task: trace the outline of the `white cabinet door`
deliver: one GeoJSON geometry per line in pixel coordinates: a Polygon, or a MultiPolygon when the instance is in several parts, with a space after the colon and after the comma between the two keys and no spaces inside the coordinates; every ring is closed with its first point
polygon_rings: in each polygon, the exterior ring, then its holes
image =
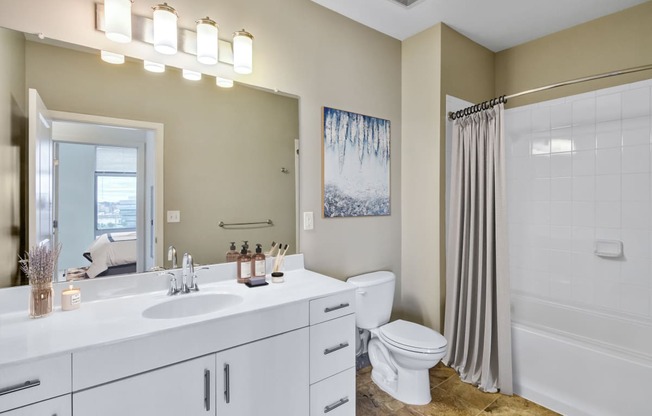
{"type": "Polygon", "coordinates": [[[262,415],[305,416],[309,414],[309,328],[304,328],[217,353],[217,416],[258,416],[262,415]]]}
{"type": "Polygon", "coordinates": [[[215,415],[214,386],[215,354],[209,355],[121,380],[73,394],[73,415],[78,416],[144,416],[148,415],[165,416],[178,416],[215,415]]]}

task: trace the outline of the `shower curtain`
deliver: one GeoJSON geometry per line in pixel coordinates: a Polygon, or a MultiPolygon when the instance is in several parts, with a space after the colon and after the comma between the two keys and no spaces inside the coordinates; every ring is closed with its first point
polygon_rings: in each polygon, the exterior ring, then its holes
{"type": "Polygon", "coordinates": [[[504,105],[500,104],[492,108],[455,120],[453,128],[451,177],[449,211],[449,229],[447,249],[445,337],[448,341],[448,351],[443,361],[458,372],[462,380],[477,386],[484,391],[512,395],[510,291],[508,272],[506,202],[505,192],[504,105]]]}

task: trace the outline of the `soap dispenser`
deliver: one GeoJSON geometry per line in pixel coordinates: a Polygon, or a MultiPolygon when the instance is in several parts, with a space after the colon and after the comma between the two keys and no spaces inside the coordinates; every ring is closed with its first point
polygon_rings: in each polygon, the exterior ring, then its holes
{"type": "Polygon", "coordinates": [[[235,242],[231,242],[230,248],[228,252],[227,250],[226,257],[226,262],[233,262],[237,261],[237,260],[240,255],[240,254],[236,249],[235,242]]]}
{"type": "Polygon", "coordinates": [[[255,277],[264,277],[266,274],[266,258],[262,251],[262,244],[256,244],[256,248],[255,253],[252,257],[252,275],[255,277]]]}
{"type": "Polygon", "coordinates": [[[237,260],[237,279],[238,283],[245,283],[249,281],[251,277],[251,256],[247,253],[247,249],[244,244],[242,247],[241,253],[237,260]]]}

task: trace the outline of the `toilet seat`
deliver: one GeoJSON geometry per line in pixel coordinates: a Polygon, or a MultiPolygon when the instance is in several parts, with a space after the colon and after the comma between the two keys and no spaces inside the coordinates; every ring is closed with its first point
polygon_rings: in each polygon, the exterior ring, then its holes
{"type": "Polygon", "coordinates": [[[402,350],[415,353],[428,354],[439,354],[446,351],[447,343],[446,339],[439,333],[427,327],[410,322],[400,320],[396,320],[379,328],[378,335],[383,342],[402,350]]]}

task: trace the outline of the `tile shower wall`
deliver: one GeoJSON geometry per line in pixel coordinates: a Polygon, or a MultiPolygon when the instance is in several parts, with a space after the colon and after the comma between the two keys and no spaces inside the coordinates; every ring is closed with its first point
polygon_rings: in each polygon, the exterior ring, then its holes
{"type": "Polygon", "coordinates": [[[538,297],[572,306],[647,320],[652,319],[652,203],[652,143],[651,134],[652,80],[640,82],[513,109],[506,112],[507,163],[511,285],[514,292],[538,297]],[[623,241],[624,255],[618,258],[603,258],[593,254],[596,238],[623,241]]]}

